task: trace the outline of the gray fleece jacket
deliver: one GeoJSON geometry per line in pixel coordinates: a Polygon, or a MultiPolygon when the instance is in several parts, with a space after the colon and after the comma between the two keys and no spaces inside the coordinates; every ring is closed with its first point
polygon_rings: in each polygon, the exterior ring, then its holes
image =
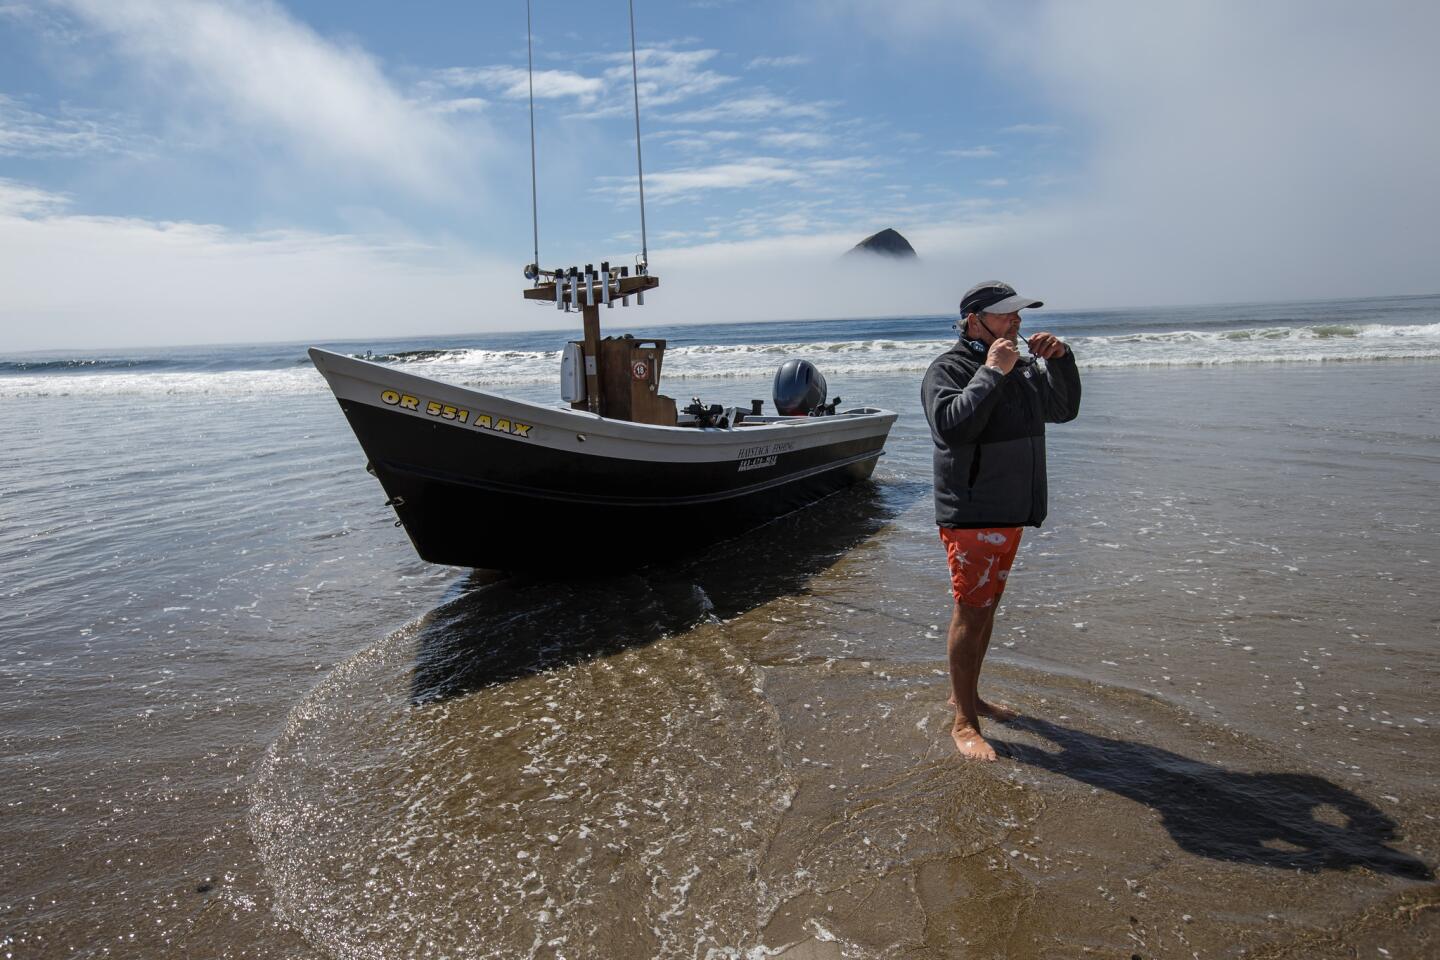
{"type": "Polygon", "coordinates": [[[1078,415],[1081,393],[1078,370],[1072,352],[1040,364],[1028,358],[1018,362],[1007,376],[985,366],[986,345],[961,337],[956,346],[932,362],[922,382],[921,396],[935,448],[933,453],[936,519],[939,526],[958,528],[1040,526],[1048,511],[1044,432],[1045,422],[1068,422],[1078,415]]]}

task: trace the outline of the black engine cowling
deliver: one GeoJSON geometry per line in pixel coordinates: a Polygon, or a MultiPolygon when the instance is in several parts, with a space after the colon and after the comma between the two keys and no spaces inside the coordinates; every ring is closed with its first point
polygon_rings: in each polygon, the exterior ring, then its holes
{"type": "Polygon", "coordinates": [[[778,413],[783,416],[805,416],[826,401],[827,385],[824,377],[811,362],[801,359],[789,359],[780,366],[775,376],[773,391],[773,400],[778,413]]]}

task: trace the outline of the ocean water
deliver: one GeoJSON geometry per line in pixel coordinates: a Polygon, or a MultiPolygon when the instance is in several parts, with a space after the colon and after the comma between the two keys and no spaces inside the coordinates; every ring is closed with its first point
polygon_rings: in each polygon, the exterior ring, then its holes
{"type": "MultiPolygon", "coordinates": [[[[1081,418],[1051,430],[1051,518],[1025,537],[986,666],[985,687],[1028,719],[991,730],[1003,760],[984,767],[958,761],[948,740],[943,637],[950,599],[930,502],[929,439],[917,400],[920,372],[954,337],[945,317],[639,329],[670,340],[664,371],[671,395],[726,402],[769,396],[768,377],[786,356],[810,357],[844,399],[901,413],[874,480],[677,565],[572,583],[427,566],[413,555],[338,408],[297,344],[0,356],[0,720],[0,952],[16,957],[1043,957],[1430,957],[1440,952],[1440,704],[1434,487],[1440,478],[1440,296],[1362,301],[1027,315],[1027,329],[1052,329],[1073,343],[1085,382],[1081,418]]],[[[427,375],[552,401],[563,331],[325,345],[427,375]]]]}
{"type": "MultiPolygon", "coordinates": [[[[246,396],[314,393],[326,390],[304,354],[310,345],[399,365],[412,372],[475,386],[553,386],[565,340],[580,338],[578,313],[575,328],[459,337],[99,351],[61,351],[0,357],[0,399],[64,395],[175,395],[246,396]]],[[[1046,310],[1027,319],[1027,329],[1047,329],[1069,340],[1086,367],[1165,367],[1440,358],[1440,297],[1402,297],[1371,300],[1068,313],[1046,310]]],[[[675,379],[766,378],[784,358],[798,355],[813,358],[827,375],[922,374],[932,358],[954,343],[953,317],[929,317],[643,327],[629,332],[668,340],[664,374],[675,379]]],[[[601,313],[607,333],[634,314],[619,308],[601,313]]],[[[555,325],[556,311],[539,308],[536,324],[555,325]]]]}

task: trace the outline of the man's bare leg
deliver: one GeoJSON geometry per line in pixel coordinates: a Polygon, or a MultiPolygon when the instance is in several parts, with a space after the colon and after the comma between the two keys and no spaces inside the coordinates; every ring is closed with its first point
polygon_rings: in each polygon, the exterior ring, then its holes
{"type": "MultiPolygon", "coordinates": [[[[979,665],[973,673],[973,678],[976,709],[978,716],[995,720],[999,722],[1008,722],[1019,718],[1020,714],[1008,706],[981,698],[978,693],[979,665]]],[[[980,665],[988,651],[993,631],[995,606],[988,608],[990,615],[986,620],[979,659],[980,665]]],[[[958,706],[953,687],[954,672],[952,668],[952,691],[947,703],[952,706],[958,706]]],[[[953,615],[951,632],[955,629],[953,615]]]]}
{"type": "Polygon", "coordinates": [[[977,688],[979,669],[985,653],[985,641],[993,624],[995,607],[979,608],[956,603],[947,637],[947,649],[953,696],[955,701],[956,713],[951,735],[960,753],[968,759],[991,761],[996,759],[995,751],[981,734],[977,688]]]}
{"type": "Polygon", "coordinates": [[[998,608],[1000,598],[997,594],[994,604],[989,608],[990,616],[986,622],[980,654],[972,680],[975,685],[975,701],[979,715],[1000,722],[1008,722],[1019,718],[1019,713],[1005,705],[988,701],[978,695],[978,682],[984,658],[988,652],[995,619],[995,613],[998,608]]]}

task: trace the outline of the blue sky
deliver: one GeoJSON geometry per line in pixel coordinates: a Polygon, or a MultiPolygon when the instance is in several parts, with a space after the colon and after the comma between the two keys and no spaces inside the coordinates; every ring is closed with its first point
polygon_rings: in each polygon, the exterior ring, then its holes
{"type": "MultiPolygon", "coordinates": [[[[1440,23],[1433,4],[1392,2],[1358,13],[1342,2],[1184,3],[813,0],[638,2],[637,21],[651,262],[664,281],[649,322],[944,312],[969,283],[998,275],[1073,307],[1434,291],[1436,137],[1426,101],[1440,81],[1423,41],[1440,23]],[[905,232],[923,255],[917,269],[860,271],[834,261],[851,243],[887,225],[905,232]]],[[[531,247],[524,2],[398,4],[139,0],[0,0],[0,349],[449,332],[556,324],[517,301],[531,247]]],[[[639,250],[626,4],[534,2],[541,259],[548,265],[632,258],[639,250]]]]}

